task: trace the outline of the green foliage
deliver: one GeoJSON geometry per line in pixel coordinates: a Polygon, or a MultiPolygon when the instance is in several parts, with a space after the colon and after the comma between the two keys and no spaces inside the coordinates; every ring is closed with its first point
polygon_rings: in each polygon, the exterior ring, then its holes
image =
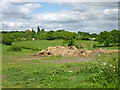
{"type": "Polygon", "coordinates": [[[35,38],[36,38],[36,33],[33,29],[32,27],[32,36],[30,37],[35,38]]]}
{"type": "Polygon", "coordinates": [[[43,29],[40,31],[43,33],[46,31],[43,29]]]}
{"type": "Polygon", "coordinates": [[[7,38],[3,43],[7,45],[11,45],[13,43],[13,39],[11,39],[7,38]]]}
{"type": "Polygon", "coordinates": [[[104,31],[102,32],[99,34],[98,35],[97,39],[96,37],[97,42],[98,40],[100,44],[103,43],[104,43],[104,46],[109,46],[109,45],[111,41],[111,37],[109,32],[108,31],[104,31]]]}
{"type": "Polygon", "coordinates": [[[88,32],[84,32],[78,31],[79,38],[80,36],[82,40],[91,40],[89,39],[91,36],[88,32]]]}
{"type": "Polygon", "coordinates": [[[92,40],[94,39],[98,41],[101,45],[104,44],[104,46],[108,46],[107,47],[111,45],[115,45],[113,46],[117,45],[115,46],[119,45],[120,39],[120,31],[115,29],[109,32],[107,31],[102,32],[99,34],[93,33],[91,34],[87,32],[78,31],[78,33],[66,31],[64,30],[59,30],[55,31],[51,30],[49,31],[45,31],[43,28],[40,32],[40,29],[38,25],[37,32],[37,34],[32,28],[32,30],[31,32],[28,28],[26,31],[12,31],[10,32],[2,31],[3,36],[2,34],[3,39],[2,37],[2,43],[6,44],[7,45],[11,45],[11,43],[20,41],[24,41],[28,40],[26,41],[34,40],[32,39],[33,37],[35,41],[36,40],[53,40],[57,39],[61,40],[61,39],[65,41],[63,42],[68,44],[68,46],[76,45],[75,44],[75,40],[92,40]]]}
{"type": "Polygon", "coordinates": [[[65,37],[65,41],[64,39],[63,44],[66,43],[68,43],[68,46],[73,46],[75,43],[76,34],[71,32],[68,34],[66,32],[65,37]]]}
{"type": "Polygon", "coordinates": [[[30,30],[26,30],[25,32],[25,36],[26,40],[31,40],[32,36],[32,32],[30,30]]]}
{"type": "Polygon", "coordinates": [[[106,47],[110,46],[110,44],[116,45],[116,44],[120,42],[120,36],[119,38],[120,34],[120,31],[115,29],[109,32],[107,31],[104,31],[99,34],[98,35],[96,39],[101,45],[103,42],[104,46],[108,46],[106,47]]]}
{"type": "Polygon", "coordinates": [[[115,45],[115,44],[120,42],[120,31],[115,29],[111,31],[110,30],[111,39],[111,43],[115,45]]]}
{"type": "Polygon", "coordinates": [[[20,46],[14,45],[10,45],[12,46],[8,48],[8,51],[21,51],[22,50],[20,46]]]}
{"type": "Polygon", "coordinates": [[[91,36],[91,38],[96,38],[97,36],[97,34],[96,33],[92,33],[91,36]]]}
{"type": "Polygon", "coordinates": [[[40,32],[40,29],[38,25],[37,30],[37,34],[41,33],[40,32]]]}
{"type": "Polygon", "coordinates": [[[13,36],[9,34],[3,34],[2,37],[2,43],[7,45],[11,45],[14,41],[13,36]]]}
{"type": "Polygon", "coordinates": [[[85,72],[90,72],[88,73],[92,74],[91,78],[87,79],[90,80],[95,84],[96,83],[98,83],[98,81],[104,86],[102,87],[106,87],[111,83],[112,83],[116,86],[113,87],[118,87],[118,80],[117,82],[118,76],[118,71],[119,73],[118,64],[117,60],[118,62],[118,58],[113,57],[115,58],[112,58],[112,56],[109,60],[108,58],[110,58],[104,55],[103,55],[99,58],[97,59],[99,60],[92,65],[90,66],[92,67],[87,67],[85,68],[85,72]],[[104,60],[101,60],[101,58],[103,58],[104,56],[104,60]],[[103,61],[106,60],[108,61],[103,61]]]}

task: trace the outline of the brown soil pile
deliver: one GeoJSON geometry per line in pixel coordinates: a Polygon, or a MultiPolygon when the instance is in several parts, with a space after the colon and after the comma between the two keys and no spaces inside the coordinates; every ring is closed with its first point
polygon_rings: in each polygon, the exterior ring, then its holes
{"type": "Polygon", "coordinates": [[[43,56],[65,56],[63,57],[72,56],[90,56],[92,53],[92,51],[84,50],[80,50],[75,47],[76,46],[69,46],[71,47],[66,46],[68,47],[61,46],[57,46],[55,47],[49,47],[45,50],[40,51],[38,55],[43,56]]]}
{"type": "Polygon", "coordinates": [[[99,53],[104,53],[108,54],[116,52],[120,52],[120,50],[106,50],[102,48],[98,48],[98,49],[92,51],[92,52],[97,54],[97,53],[101,54],[99,53]]]}
{"type": "Polygon", "coordinates": [[[40,51],[38,54],[38,55],[43,56],[61,56],[66,57],[70,56],[68,57],[73,56],[80,56],[87,57],[93,54],[99,54],[104,53],[109,54],[115,52],[119,52],[120,50],[107,50],[100,48],[97,49],[92,51],[88,50],[80,50],[75,47],[76,46],[69,46],[71,47],[66,46],[68,47],[61,46],[58,46],[54,47],[49,47],[45,50],[40,51]]]}

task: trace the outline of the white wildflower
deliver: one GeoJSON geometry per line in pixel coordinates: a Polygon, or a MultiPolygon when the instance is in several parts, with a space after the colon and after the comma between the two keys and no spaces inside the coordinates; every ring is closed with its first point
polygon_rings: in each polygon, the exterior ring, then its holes
{"type": "Polygon", "coordinates": [[[71,72],[73,71],[69,71],[67,72],[71,72]]]}
{"type": "Polygon", "coordinates": [[[100,56],[100,55],[101,54],[97,55],[100,56]]]}
{"type": "Polygon", "coordinates": [[[112,65],[108,65],[111,67],[112,67],[112,65]]]}
{"type": "Polygon", "coordinates": [[[114,70],[115,72],[115,69],[114,70]]]}
{"type": "Polygon", "coordinates": [[[106,65],[106,63],[102,64],[105,65],[106,65]]]}

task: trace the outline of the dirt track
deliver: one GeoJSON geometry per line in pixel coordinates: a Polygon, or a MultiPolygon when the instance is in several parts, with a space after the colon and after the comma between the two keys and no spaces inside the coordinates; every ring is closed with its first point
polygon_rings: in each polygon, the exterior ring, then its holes
{"type": "Polygon", "coordinates": [[[44,58],[43,62],[48,62],[63,63],[74,63],[83,62],[87,62],[91,60],[95,60],[97,58],[95,57],[101,54],[110,54],[114,52],[119,52],[119,50],[107,50],[100,48],[97,49],[92,51],[84,50],[80,50],[75,47],[76,46],[69,47],[57,46],[55,47],[49,47],[45,50],[40,51],[40,52],[39,54],[35,54],[31,55],[27,58],[15,59],[16,60],[22,61],[29,60],[42,60],[40,59],[44,58]],[[53,60],[45,60],[45,57],[54,56],[58,56],[60,55],[64,57],[63,59],[53,60]],[[65,58],[66,56],[68,57],[72,56],[72,58],[65,58]]]}
{"type": "Polygon", "coordinates": [[[94,57],[78,57],[80,58],[74,58],[76,59],[72,58],[67,59],[69,58],[65,59],[53,60],[44,60],[44,62],[49,62],[62,63],[73,63],[86,62],[97,59],[94,57]]]}
{"type": "MultiPolygon", "coordinates": [[[[62,63],[73,63],[86,62],[93,60],[97,59],[96,58],[95,56],[92,56],[88,57],[75,57],[69,58],[71,57],[67,58],[64,58],[56,60],[47,60],[43,60],[43,62],[49,62],[62,63]]],[[[23,61],[36,60],[41,60],[43,57],[45,59],[45,57],[31,56],[30,57],[18,59],[13,59],[19,61],[23,61]]]]}

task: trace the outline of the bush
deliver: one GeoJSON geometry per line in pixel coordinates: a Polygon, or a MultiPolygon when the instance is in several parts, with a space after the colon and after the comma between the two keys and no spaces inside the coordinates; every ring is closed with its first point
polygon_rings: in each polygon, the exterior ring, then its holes
{"type": "Polygon", "coordinates": [[[9,49],[8,47],[8,51],[21,51],[22,50],[20,46],[14,45],[12,45],[9,49]]]}
{"type": "Polygon", "coordinates": [[[67,39],[63,41],[63,44],[67,43],[68,45],[66,46],[73,46],[75,42],[75,39],[71,38],[69,39],[67,39]]]}
{"type": "Polygon", "coordinates": [[[13,40],[8,38],[6,39],[1,43],[3,43],[7,45],[11,45],[13,42],[13,40]]]}
{"type": "Polygon", "coordinates": [[[2,37],[2,43],[7,45],[11,45],[14,41],[14,37],[12,35],[8,34],[3,34],[2,37]]]}
{"type": "Polygon", "coordinates": [[[118,62],[118,58],[117,58],[114,56],[118,54],[112,54],[112,58],[109,58],[107,54],[107,57],[106,55],[102,55],[98,57],[97,61],[92,63],[93,64],[86,65],[85,67],[80,69],[77,73],[84,73],[91,74],[91,77],[89,77],[85,80],[92,83],[94,83],[90,85],[90,87],[94,87],[92,86],[99,84],[97,83],[101,83],[102,87],[109,87],[109,85],[114,85],[114,87],[118,87],[119,71],[118,62]],[[104,60],[103,58],[104,56],[104,60]]]}

